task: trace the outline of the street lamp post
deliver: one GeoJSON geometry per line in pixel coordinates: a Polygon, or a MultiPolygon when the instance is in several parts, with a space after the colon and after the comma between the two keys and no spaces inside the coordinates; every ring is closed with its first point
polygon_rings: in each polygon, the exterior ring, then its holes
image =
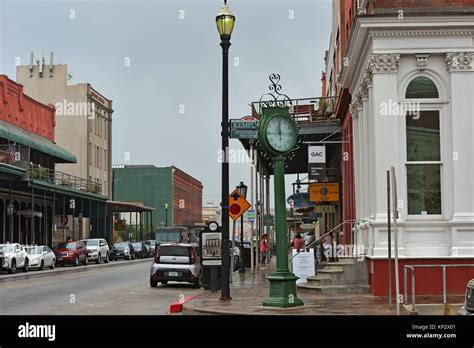
{"type": "Polygon", "coordinates": [[[165,227],[168,227],[168,203],[165,203],[165,227]]]}
{"type": "MultiPolygon", "coordinates": [[[[240,237],[240,247],[239,268],[239,273],[245,273],[245,258],[243,240],[244,242],[243,233],[243,214],[240,219],[241,220],[240,237]]],[[[246,198],[247,191],[247,187],[242,181],[239,186],[235,187],[243,197],[246,198]]]]}
{"type": "Polygon", "coordinates": [[[230,40],[234,25],[235,17],[230,10],[227,4],[227,0],[224,0],[224,4],[220,12],[216,17],[216,24],[221,40],[220,44],[222,48],[223,61],[222,74],[223,72],[222,95],[222,121],[221,125],[222,129],[222,184],[221,195],[222,217],[222,255],[221,278],[221,295],[220,300],[226,301],[231,299],[230,294],[230,275],[229,226],[229,168],[228,159],[229,131],[228,108],[228,55],[230,44],[230,40]]]}

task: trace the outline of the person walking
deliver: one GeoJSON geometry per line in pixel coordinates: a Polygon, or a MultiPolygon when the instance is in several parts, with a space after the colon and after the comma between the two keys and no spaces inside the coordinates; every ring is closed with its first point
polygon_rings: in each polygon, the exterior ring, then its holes
{"type": "Polygon", "coordinates": [[[260,244],[260,248],[261,260],[261,264],[264,265],[266,264],[267,250],[267,236],[268,235],[264,234],[261,239],[260,244]]]}
{"type": "Polygon", "coordinates": [[[292,247],[297,250],[298,253],[303,247],[304,242],[302,238],[300,233],[297,233],[292,243],[292,247]]]}
{"type": "Polygon", "coordinates": [[[304,242],[308,252],[309,250],[308,246],[309,247],[312,247],[314,249],[315,246],[310,244],[313,243],[315,240],[314,233],[313,231],[309,231],[304,238],[304,242]]]}

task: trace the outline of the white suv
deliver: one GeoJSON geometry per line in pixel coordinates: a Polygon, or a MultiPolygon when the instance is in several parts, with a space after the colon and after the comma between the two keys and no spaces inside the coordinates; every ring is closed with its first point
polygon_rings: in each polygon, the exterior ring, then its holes
{"type": "Polygon", "coordinates": [[[10,243],[6,244],[0,244],[0,255],[4,254],[1,259],[1,268],[7,270],[11,274],[16,273],[17,268],[22,268],[23,272],[28,272],[29,268],[29,256],[25,248],[21,245],[17,243],[10,243]]]}
{"type": "Polygon", "coordinates": [[[101,238],[95,239],[87,239],[81,240],[86,246],[88,253],[88,258],[91,262],[95,260],[98,264],[102,262],[109,263],[109,248],[108,244],[106,240],[101,238]]]}

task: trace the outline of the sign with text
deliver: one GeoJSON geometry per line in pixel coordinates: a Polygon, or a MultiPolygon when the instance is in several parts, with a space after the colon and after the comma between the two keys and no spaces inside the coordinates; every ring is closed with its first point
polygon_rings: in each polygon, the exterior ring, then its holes
{"type": "Polygon", "coordinates": [[[206,231],[201,234],[202,265],[206,266],[210,266],[221,265],[222,236],[222,232],[208,232],[206,231]]]}
{"type": "Polygon", "coordinates": [[[313,202],[319,203],[320,202],[339,202],[339,183],[314,183],[309,185],[310,199],[313,202]]]}
{"type": "Polygon", "coordinates": [[[310,276],[315,276],[315,264],[314,249],[309,249],[309,251],[305,251],[298,253],[296,249],[293,249],[292,252],[292,264],[293,272],[299,279],[295,282],[298,284],[307,282],[307,278],[312,277],[310,276]]]}
{"type": "Polygon", "coordinates": [[[335,210],[335,205],[317,205],[314,207],[314,211],[317,213],[335,213],[336,209],[335,210]]]}
{"type": "Polygon", "coordinates": [[[236,119],[230,120],[230,138],[239,139],[257,139],[257,135],[259,126],[259,122],[256,118],[250,117],[245,117],[241,119],[236,119]]]}
{"type": "Polygon", "coordinates": [[[322,181],[326,176],[326,149],[324,145],[322,146],[308,146],[308,170],[309,180],[313,180],[322,181]]]}

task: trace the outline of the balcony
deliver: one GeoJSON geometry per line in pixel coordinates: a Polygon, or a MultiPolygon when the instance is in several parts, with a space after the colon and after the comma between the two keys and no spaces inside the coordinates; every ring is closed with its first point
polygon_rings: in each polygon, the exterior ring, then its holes
{"type": "MultiPolygon", "coordinates": [[[[338,123],[339,121],[335,116],[335,106],[337,102],[337,96],[333,97],[319,97],[311,98],[291,99],[292,107],[291,105],[289,111],[296,123],[301,125],[308,124],[313,124],[333,122],[338,123]]],[[[252,116],[259,118],[261,113],[259,102],[251,102],[252,112],[252,116]]]]}
{"type": "Polygon", "coordinates": [[[58,171],[52,170],[48,168],[39,166],[40,165],[29,164],[26,173],[26,179],[35,180],[39,180],[47,183],[65,187],[67,188],[85,192],[97,194],[101,194],[102,190],[102,185],[96,182],[85,179],[72,175],[58,171]]]}

